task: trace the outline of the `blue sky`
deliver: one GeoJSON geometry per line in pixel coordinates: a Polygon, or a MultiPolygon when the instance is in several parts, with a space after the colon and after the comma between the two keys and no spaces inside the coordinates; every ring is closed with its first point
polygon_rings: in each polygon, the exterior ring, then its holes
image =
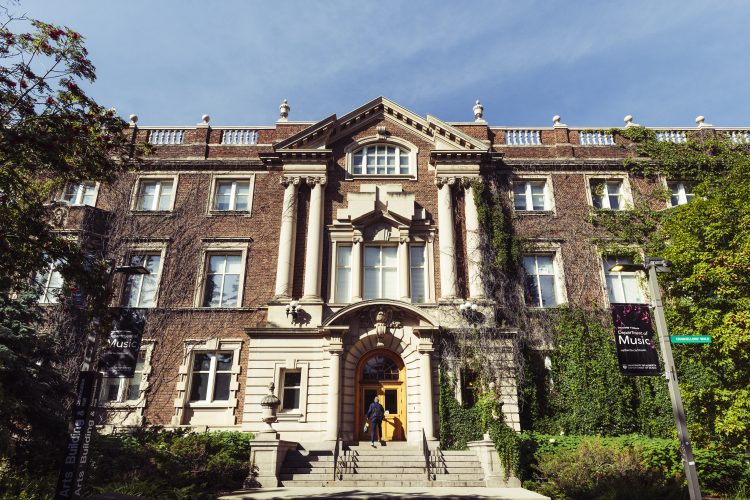
{"type": "Polygon", "coordinates": [[[474,99],[480,99],[485,107],[485,118],[493,125],[551,126],[551,117],[559,113],[570,126],[618,126],[626,114],[633,114],[637,123],[654,126],[693,126],[697,114],[716,126],[750,126],[750,38],[747,34],[750,1],[728,1],[476,1],[255,1],[133,0],[116,2],[99,0],[21,0],[12,10],[78,30],[84,35],[99,78],[89,92],[102,104],[116,107],[123,117],[136,112],[142,125],[195,125],[206,112],[214,125],[270,125],[277,119],[279,103],[287,97],[292,108],[290,120],[317,120],[334,113],[342,115],[381,94],[421,115],[431,114],[447,121],[471,121],[474,99]]]}

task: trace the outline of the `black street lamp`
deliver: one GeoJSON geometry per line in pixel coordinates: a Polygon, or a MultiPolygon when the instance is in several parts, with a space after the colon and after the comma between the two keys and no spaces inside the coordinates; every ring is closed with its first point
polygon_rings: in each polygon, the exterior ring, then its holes
{"type": "Polygon", "coordinates": [[[688,487],[691,500],[701,500],[701,494],[696,467],[688,432],[682,399],[672,352],[670,339],[657,277],[658,272],[669,272],[672,263],[666,259],[646,257],[644,264],[616,264],[609,269],[612,272],[631,272],[642,271],[647,273],[652,304],[665,370],[673,412],[676,423],[683,464],[688,483],[688,487]]]}

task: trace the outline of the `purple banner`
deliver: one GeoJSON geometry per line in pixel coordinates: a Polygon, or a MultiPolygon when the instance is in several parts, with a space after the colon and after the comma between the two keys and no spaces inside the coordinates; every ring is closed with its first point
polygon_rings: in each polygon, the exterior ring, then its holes
{"type": "Polygon", "coordinates": [[[614,326],[614,331],[618,362],[621,374],[627,376],[657,376],[661,374],[658,356],[653,340],[653,330],[649,307],[644,304],[612,304],[611,309],[614,326]]]}

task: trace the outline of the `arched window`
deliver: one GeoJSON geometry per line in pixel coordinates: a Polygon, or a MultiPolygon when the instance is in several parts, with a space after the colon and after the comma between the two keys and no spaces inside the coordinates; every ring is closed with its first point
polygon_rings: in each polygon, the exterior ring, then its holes
{"type": "Polygon", "coordinates": [[[353,153],[352,158],[352,174],[357,175],[411,175],[410,154],[409,149],[396,145],[378,144],[366,146],[353,153]]]}
{"type": "Polygon", "coordinates": [[[381,355],[375,355],[367,360],[362,367],[362,381],[399,380],[399,368],[395,362],[391,358],[381,355]]]}

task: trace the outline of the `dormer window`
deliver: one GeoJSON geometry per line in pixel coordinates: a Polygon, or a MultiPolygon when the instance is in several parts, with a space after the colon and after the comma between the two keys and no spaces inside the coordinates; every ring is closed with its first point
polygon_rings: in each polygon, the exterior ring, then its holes
{"type": "Polygon", "coordinates": [[[377,144],[365,146],[352,154],[351,174],[356,175],[381,175],[385,176],[396,175],[412,175],[411,158],[410,151],[403,147],[396,145],[377,144]]]}

